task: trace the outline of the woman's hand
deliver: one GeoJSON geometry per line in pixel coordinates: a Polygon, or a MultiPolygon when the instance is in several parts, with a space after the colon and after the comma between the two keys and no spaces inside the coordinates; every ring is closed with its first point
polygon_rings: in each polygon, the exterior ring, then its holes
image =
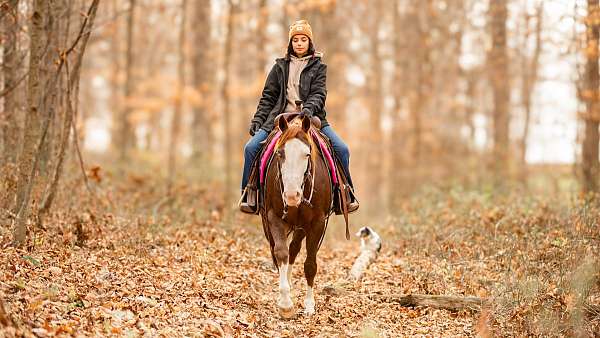
{"type": "Polygon", "coordinates": [[[258,131],[260,127],[260,123],[256,121],[252,121],[249,128],[249,132],[250,136],[254,136],[257,131],[258,131]]]}

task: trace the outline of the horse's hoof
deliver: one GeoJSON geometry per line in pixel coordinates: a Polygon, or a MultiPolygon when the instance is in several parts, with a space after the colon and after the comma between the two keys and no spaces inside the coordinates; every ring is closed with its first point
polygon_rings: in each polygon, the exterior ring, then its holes
{"type": "Polygon", "coordinates": [[[286,319],[290,319],[294,317],[295,315],[295,310],[293,306],[289,308],[285,308],[279,307],[279,313],[282,318],[286,319]]]}
{"type": "Polygon", "coordinates": [[[315,309],[313,308],[305,308],[304,310],[304,314],[307,316],[311,316],[315,314],[315,309]]]}

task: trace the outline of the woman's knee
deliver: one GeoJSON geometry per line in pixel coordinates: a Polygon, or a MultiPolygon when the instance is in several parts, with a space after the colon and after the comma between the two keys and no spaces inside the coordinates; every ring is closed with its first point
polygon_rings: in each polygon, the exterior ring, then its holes
{"type": "Polygon", "coordinates": [[[252,159],[254,157],[258,150],[257,148],[258,148],[260,144],[255,142],[251,139],[246,144],[244,148],[244,153],[246,158],[252,159]]]}
{"type": "Polygon", "coordinates": [[[340,141],[339,144],[336,145],[336,151],[340,157],[349,159],[350,155],[349,147],[343,142],[340,141]]]}

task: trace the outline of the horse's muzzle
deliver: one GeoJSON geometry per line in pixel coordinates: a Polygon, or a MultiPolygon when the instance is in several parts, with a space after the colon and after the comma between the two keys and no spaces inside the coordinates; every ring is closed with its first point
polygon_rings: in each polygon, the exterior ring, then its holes
{"type": "Polygon", "coordinates": [[[285,191],[283,195],[284,195],[284,198],[287,205],[292,207],[296,207],[300,204],[302,200],[302,196],[301,192],[297,191],[289,192],[285,191]]]}

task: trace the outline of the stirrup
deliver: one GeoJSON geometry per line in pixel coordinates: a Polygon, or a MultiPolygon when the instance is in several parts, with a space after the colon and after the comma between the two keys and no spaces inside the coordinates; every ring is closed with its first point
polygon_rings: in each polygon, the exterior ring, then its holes
{"type": "Polygon", "coordinates": [[[349,188],[351,189],[348,189],[348,200],[349,200],[347,208],[349,214],[354,212],[358,210],[359,208],[359,202],[355,195],[353,188],[349,188]]]}
{"type": "Polygon", "coordinates": [[[258,209],[256,201],[256,193],[251,193],[248,188],[247,186],[243,191],[240,199],[238,203],[238,208],[239,206],[240,211],[250,214],[254,214],[254,215],[258,213],[258,209]]]}

